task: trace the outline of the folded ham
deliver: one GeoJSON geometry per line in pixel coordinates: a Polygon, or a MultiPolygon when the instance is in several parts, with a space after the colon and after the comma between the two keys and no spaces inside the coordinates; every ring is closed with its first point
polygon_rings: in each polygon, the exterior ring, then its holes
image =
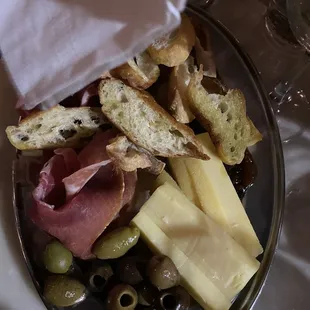
{"type": "Polygon", "coordinates": [[[98,133],[90,143],[78,154],[72,149],[61,149],[55,150],[55,154],[45,165],[40,173],[39,183],[33,193],[34,202],[33,206],[29,211],[29,216],[36,225],[61,241],[74,255],[83,259],[88,259],[92,257],[91,248],[94,242],[117,215],[123,206],[131,200],[135,191],[136,173],[124,173],[115,166],[109,159],[105,150],[110,139],[115,138],[116,130],[110,130],[103,133],[98,133]]]}

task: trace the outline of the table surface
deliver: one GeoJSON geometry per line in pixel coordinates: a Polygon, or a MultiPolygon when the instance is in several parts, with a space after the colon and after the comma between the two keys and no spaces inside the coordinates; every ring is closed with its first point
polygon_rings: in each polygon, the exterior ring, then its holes
{"type": "MultiPolygon", "coordinates": [[[[310,193],[308,186],[310,179],[310,117],[309,104],[304,100],[300,102],[301,88],[310,99],[310,89],[306,90],[306,84],[310,79],[310,72],[306,72],[297,82],[292,102],[283,107],[278,119],[281,135],[284,141],[283,145],[286,169],[286,186],[287,192],[284,225],[278,250],[271,271],[264,288],[253,310],[304,310],[309,308],[310,300],[308,289],[310,282],[310,252],[307,247],[310,242],[310,230],[308,222],[310,221],[310,193]]],[[[15,230],[11,198],[11,163],[14,156],[14,150],[10,146],[4,134],[5,127],[16,122],[16,115],[14,111],[16,96],[9,82],[4,67],[0,64],[0,148],[1,154],[0,177],[0,250],[0,310],[40,310],[44,307],[34,288],[22,258],[15,230]]],[[[289,69],[304,58],[300,52],[291,54],[275,45],[265,31],[264,20],[267,0],[215,0],[210,10],[213,16],[220,20],[235,36],[252,58],[262,76],[265,86],[268,91],[280,80],[288,76],[289,69]]]]}
{"type": "MultiPolygon", "coordinates": [[[[310,104],[306,98],[310,99],[310,89],[307,84],[310,79],[310,70],[308,70],[296,81],[292,95],[292,102],[283,105],[277,118],[283,145],[286,175],[286,200],[284,222],[278,250],[265,286],[258,300],[254,306],[254,310],[305,310],[310,308],[310,297],[309,293],[310,279],[310,253],[309,249],[310,239],[310,192],[308,188],[310,177],[310,104]]],[[[264,16],[267,10],[268,0],[216,0],[211,7],[211,13],[227,27],[239,41],[241,45],[251,57],[261,75],[265,87],[268,92],[280,81],[290,76],[291,69],[302,63],[306,64],[307,60],[302,51],[289,48],[277,44],[266,31],[264,16]]]]}

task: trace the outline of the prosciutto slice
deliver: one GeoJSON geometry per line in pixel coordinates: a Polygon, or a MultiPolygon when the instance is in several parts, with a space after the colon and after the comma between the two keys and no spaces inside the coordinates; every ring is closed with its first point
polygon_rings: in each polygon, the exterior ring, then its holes
{"type": "Polygon", "coordinates": [[[34,204],[29,211],[29,216],[36,225],[61,241],[74,255],[83,259],[88,259],[92,257],[91,248],[95,241],[116,216],[124,205],[132,199],[135,190],[136,178],[136,173],[125,174],[114,166],[105,152],[105,148],[109,141],[117,133],[113,130],[97,134],[91,142],[78,155],[73,149],[61,149],[55,151],[55,155],[48,161],[41,171],[38,185],[33,192],[34,204]]]}

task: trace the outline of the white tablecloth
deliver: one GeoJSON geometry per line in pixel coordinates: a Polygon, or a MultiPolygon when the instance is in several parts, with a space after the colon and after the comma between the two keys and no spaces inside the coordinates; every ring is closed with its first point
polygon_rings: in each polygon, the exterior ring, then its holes
{"type": "Polygon", "coordinates": [[[1,61],[0,66],[0,156],[1,160],[0,167],[0,310],[41,310],[45,308],[34,287],[28,272],[21,253],[17,237],[13,214],[12,201],[11,172],[12,161],[14,157],[14,150],[9,143],[4,132],[7,126],[16,123],[17,119],[17,115],[15,110],[16,96],[8,80],[7,75],[1,61]]]}

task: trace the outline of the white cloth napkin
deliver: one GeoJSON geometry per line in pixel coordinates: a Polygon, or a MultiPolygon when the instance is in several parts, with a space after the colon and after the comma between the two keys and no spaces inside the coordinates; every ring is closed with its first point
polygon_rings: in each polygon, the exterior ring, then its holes
{"type": "Polygon", "coordinates": [[[180,12],[184,9],[186,0],[157,0],[153,1],[141,0],[2,0],[0,12],[0,48],[10,74],[21,96],[24,109],[31,109],[42,102],[45,108],[54,105],[98,78],[102,73],[124,62],[129,58],[145,49],[153,40],[170,31],[180,23],[180,12]]]}

